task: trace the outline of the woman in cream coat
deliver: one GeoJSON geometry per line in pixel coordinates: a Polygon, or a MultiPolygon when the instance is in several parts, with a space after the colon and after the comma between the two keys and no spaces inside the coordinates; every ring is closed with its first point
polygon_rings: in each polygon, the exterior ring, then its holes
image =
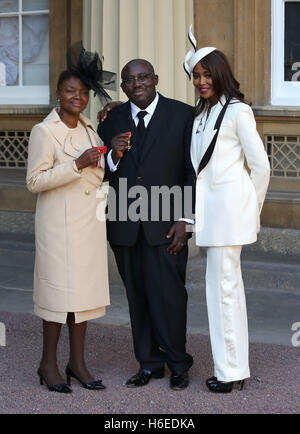
{"type": "Polygon", "coordinates": [[[102,143],[90,121],[80,113],[86,108],[89,98],[89,88],[75,72],[65,71],[60,77],[57,88],[57,96],[60,102],[59,112],[55,109],[39,124],[32,129],[29,144],[27,182],[28,190],[38,194],[36,210],[36,256],[34,276],[34,303],[35,313],[43,319],[43,355],[38,372],[41,382],[45,381],[50,390],[69,394],[72,390],[65,384],[58,370],[56,359],[56,350],[62,323],[67,322],[69,327],[70,349],[69,363],[66,370],[69,386],[71,377],[77,378],[86,389],[101,389],[105,388],[100,380],[95,380],[86,367],[84,359],[84,342],[87,320],[99,317],[105,314],[105,306],[109,304],[105,218],[104,213],[104,198],[101,188],[104,172],[104,155],[100,157],[97,149],[102,143]]]}
{"type": "Polygon", "coordinates": [[[260,215],[269,182],[270,169],[267,155],[257,130],[253,113],[249,105],[244,102],[244,96],[239,90],[239,84],[234,77],[225,55],[213,47],[206,47],[196,51],[196,41],[190,31],[189,38],[194,47],[187,55],[185,61],[185,69],[188,74],[193,76],[193,84],[200,94],[195,116],[191,146],[191,157],[196,176],[195,236],[197,245],[207,247],[206,292],[210,334],[214,363],[214,376],[208,379],[206,383],[210,391],[223,393],[231,392],[234,382],[238,382],[242,388],[245,378],[249,377],[247,311],[240,262],[242,246],[256,241],[260,226],[260,215]],[[219,132],[216,123],[224,107],[225,113],[219,132]],[[245,161],[248,165],[249,173],[245,166],[245,161]],[[211,154],[207,153],[208,149],[213,150],[211,154]],[[215,145],[211,144],[216,139],[215,145]]]}

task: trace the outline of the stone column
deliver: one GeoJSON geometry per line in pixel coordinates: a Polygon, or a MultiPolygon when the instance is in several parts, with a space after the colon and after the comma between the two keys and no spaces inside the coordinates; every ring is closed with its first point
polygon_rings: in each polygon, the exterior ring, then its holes
{"type": "Polygon", "coordinates": [[[271,4],[270,0],[234,0],[234,73],[241,84],[241,88],[245,95],[249,99],[256,105],[268,105],[270,101],[271,77],[271,4]]]}
{"type": "MultiPolygon", "coordinates": [[[[84,0],[84,43],[88,48],[101,52],[104,56],[104,68],[118,73],[117,92],[109,92],[113,100],[120,99],[124,101],[126,97],[119,87],[121,69],[128,61],[134,58],[144,58],[152,63],[160,79],[158,89],[163,94],[168,97],[177,99],[194,105],[194,92],[192,84],[188,80],[182,68],[184,56],[190,48],[187,42],[187,34],[189,26],[193,22],[194,0],[84,0]]],[[[95,121],[95,115],[99,108],[99,102],[91,100],[89,112],[91,118],[95,121]]]]}
{"type": "MultiPolygon", "coordinates": [[[[99,52],[104,58],[103,67],[104,69],[118,73],[119,69],[119,0],[84,0],[83,27],[83,41],[86,49],[99,52]]],[[[101,107],[100,101],[98,97],[94,98],[91,92],[89,105],[85,113],[87,117],[91,119],[95,126],[97,125],[97,114],[101,107]]],[[[108,92],[113,100],[119,99],[119,90],[115,92],[108,92]]],[[[119,82],[117,82],[117,90],[119,82]]]]}

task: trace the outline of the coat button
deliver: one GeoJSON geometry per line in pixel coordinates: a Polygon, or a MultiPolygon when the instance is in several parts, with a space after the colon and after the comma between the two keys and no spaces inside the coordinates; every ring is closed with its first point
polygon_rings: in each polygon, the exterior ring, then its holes
{"type": "Polygon", "coordinates": [[[90,191],[89,190],[85,190],[85,195],[90,195],[90,191]]]}

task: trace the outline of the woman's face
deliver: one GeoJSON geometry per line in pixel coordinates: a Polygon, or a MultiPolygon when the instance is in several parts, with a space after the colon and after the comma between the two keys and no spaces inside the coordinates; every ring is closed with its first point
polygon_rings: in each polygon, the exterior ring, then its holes
{"type": "Polygon", "coordinates": [[[89,100],[89,90],[83,82],[79,78],[75,77],[70,77],[61,84],[60,88],[57,92],[57,97],[60,101],[60,105],[61,111],[64,111],[69,114],[78,116],[81,112],[85,110],[89,100]]]}
{"type": "Polygon", "coordinates": [[[199,92],[200,96],[205,99],[209,100],[214,103],[218,102],[218,98],[214,90],[212,77],[209,71],[204,69],[202,66],[201,62],[198,62],[195,67],[193,71],[193,83],[195,87],[199,92]]]}

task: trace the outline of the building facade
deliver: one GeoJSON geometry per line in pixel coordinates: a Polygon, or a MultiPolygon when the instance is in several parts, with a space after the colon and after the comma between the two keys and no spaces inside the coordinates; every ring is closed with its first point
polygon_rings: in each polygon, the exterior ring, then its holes
{"type": "MultiPolygon", "coordinates": [[[[117,72],[119,77],[123,65],[133,58],[145,58],[153,64],[159,76],[159,91],[165,95],[191,104],[196,103],[194,91],[182,68],[183,59],[190,46],[187,39],[188,26],[193,23],[198,46],[215,46],[227,55],[246,98],[251,101],[256,116],[258,128],[269,156],[271,167],[271,182],[262,215],[262,222],[265,226],[300,229],[300,35],[297,27],[300,17],[300,0],[73,0],[0,0],[0,232],[32,232],[36,197],[26,191],[25,180],[28,138],[33,125],[43,119],[56,103],[55,90],[58,75],[66,66],[66,51],[71,44],[82,39],[86,48],[100,52],[104,57],[104,69],[117,72]]],[[[100,105],[98,100],[92,97],[86,114],[95,122],[100,105]]],[[[111,93],[112,99],[125,100],[125,95],[121,92],[118,81],[116,91],[111,93]]]]}

